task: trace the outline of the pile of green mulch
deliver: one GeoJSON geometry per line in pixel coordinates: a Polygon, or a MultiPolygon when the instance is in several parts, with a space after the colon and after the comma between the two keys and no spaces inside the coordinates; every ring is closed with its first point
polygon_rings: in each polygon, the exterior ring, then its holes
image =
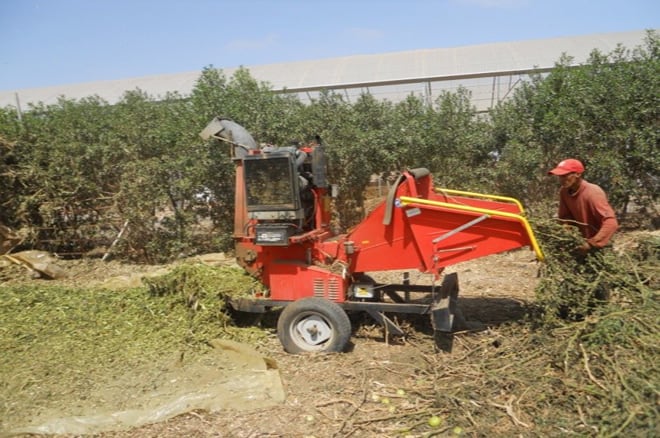
{"type": "Polygon", "coordinates": [[[211,348],[208,341],[219,338],[255,343],[265,338],[265,332],[252,328],[239,328],[233,325],[227,313],[224,297],[247,294],[260,286],[241,269],[212,267],[200,264],[181,264],[164,276],[145,279],[146,287],[121,290],[50,285],[44,281],[0,287],[0,432],[5,421],[33,414],[46,406],[81,406],[99,387],[115,385],[134,369],[158,374],[160,368],[203,354],[211,348]]]}
{"type": "Polygon", "coordinates": [[[220,268],[215,268],[200,264],[184,264],[178,266],[171,272],[163,276],[143,279],[149,291],[151,297],[164,299],[173,301],[172,305],[177,304],[188,309],[188,332],[187,341],[193,345],[204,344],[210,340],[218,337],[229,338],[242,342],[253,343],[264,333],[260,330],[240,329],[234,326],[227,312],[226,297],[248,297],[258,292],[262,292],[263,286],[256,280],[245,273],[243,269],[226,267],[220,268]]]}

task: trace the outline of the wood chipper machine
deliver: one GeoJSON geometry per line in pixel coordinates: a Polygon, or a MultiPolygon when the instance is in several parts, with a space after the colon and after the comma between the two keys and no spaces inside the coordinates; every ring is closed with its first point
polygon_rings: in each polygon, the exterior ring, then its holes
{"type": "Polygon", "coordinates": [[[256,296],[232,299],[229,303],[236,311],[262,313],[274,308],[282,308],[277,323],[278,339],[288,353],[343,351],[349,343],[352,329],[348,313],[366,312],[391,335],[403,335],[403,331],[391,318],[392,314],[429,315],[433,328],[445,340],[440,347],[446,350],[451,349],[451,336],[461,316],[457,306],[458,284],[456,273],[442,275],[444,268],[457,263],[527,246],[535,252],[538,259],[544,258],[520,203],[511,198],[434,188],[430,172],[423,168],[404,170],[392,185],[385,199],[346,234],[334,234],[331,229],[331,203],[336,188],[327,181],[324,147],[319,140],[304,146],[259,146],[247,130],[231,120],[215,117],[199,135],[206,140],[214,138],[230,145],[235,166],[235,221],[234,225],[235,253],[238,264],[263,283],[266,293],[256,296]],[[414,270],[433,275],[432,285],[415,285],[404,279],[400,284],[378,284],[370,275],[377,271],[414,270]]]}

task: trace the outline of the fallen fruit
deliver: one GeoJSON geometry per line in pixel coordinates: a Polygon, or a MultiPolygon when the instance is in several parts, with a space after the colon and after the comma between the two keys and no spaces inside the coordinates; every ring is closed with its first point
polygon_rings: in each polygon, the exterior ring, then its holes
{"type": "Polygon", "coordinates": [[[457,426],[453,428],[452,431],[454,435],[461,435],[463,431],[463,429],[461,427],[457,426]]]}
{"type": "Polygon", "coordinates": [[[431,416],[428,421],[429,426],[434,427],[438,427],[442,422],[441,418],[437,416],[433,415],[435,416],[431,416]]]}
{"type": "Polygon", "coordinates": [[[398,396],[405,396],[405,391],[402,389],[398,389],[396,393],[397,393],[398,396]]]}

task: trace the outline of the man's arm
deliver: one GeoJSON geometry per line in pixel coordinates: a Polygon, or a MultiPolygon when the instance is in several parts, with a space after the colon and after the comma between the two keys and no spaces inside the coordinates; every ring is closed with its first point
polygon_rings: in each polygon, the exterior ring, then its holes
{"type": "Polygon", "coordinates": [[[587,240],[587,243],[592,247],[601,248],[607,245],[618,228],[618,221],[614,216],[610,216],[605,218],[604,217],[601,227],[596,235],[587,240]]]}
{"type": "Polygon", "coordinates": [[[606,194],[601,188],[596,186],[598,188],[593,191],[593,196],[591,200],[592,208],[591,214],[594,218],[598,218],[600,223],[600,227],[594,236],[588,239],[587,241],[590,246],[597,248],[601,248],[607,245],[618,228],[618,222],[614,210],[608,202],[606,194]]]}

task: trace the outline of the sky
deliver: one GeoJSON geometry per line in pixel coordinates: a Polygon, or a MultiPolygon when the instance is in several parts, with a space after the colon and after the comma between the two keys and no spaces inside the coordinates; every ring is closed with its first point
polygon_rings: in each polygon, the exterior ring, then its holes
{"type": "Polygon", "coordinates": [[[297,0],[0,0],[0,90],[10,91],[22,89],[198,71],[211,66],[218,68],[248,67],[258,65],[433,48],[445,48],[501,42],[653,29],[660,28],[660,0],[297,0]]]}

